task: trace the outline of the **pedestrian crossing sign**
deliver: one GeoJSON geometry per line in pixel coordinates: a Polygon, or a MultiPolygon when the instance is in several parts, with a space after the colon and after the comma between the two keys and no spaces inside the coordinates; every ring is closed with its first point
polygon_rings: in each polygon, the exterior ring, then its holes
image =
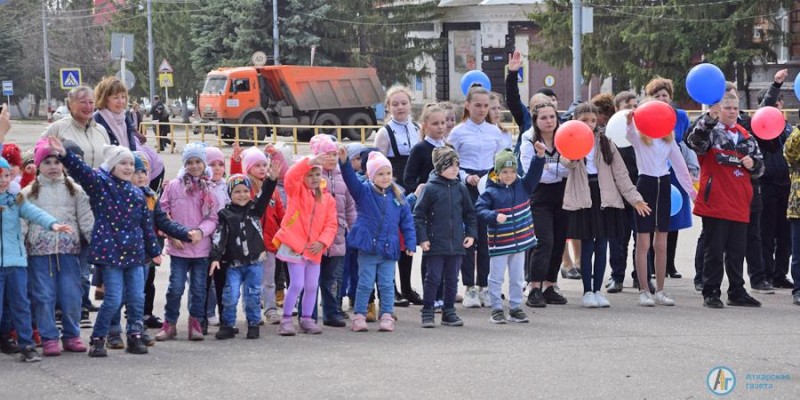
{"type": "Polygon", "coordinates": [[[81,68],[60,68],[61,84],[61,89],[68,90],[74,88],[81,85],[81,68]]]}

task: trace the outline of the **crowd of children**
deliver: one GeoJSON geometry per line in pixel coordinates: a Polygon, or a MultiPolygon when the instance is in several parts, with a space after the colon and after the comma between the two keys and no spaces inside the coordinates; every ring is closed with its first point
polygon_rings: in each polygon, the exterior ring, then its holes
{"type": "MultiPolygon", "coordinates": [[[[585,158],[572,161],[561,155],[554,142],[561,121],[551,92],[536,93],[526,111],[510,78],[507,105],[522,130],[517,146],[499,122],[502,96],[477,86],[469,89],[459,125],[453,104],[427,104],[417,124],[412,118],[412,92],[399,85],[386,91],[387,124],[376,133],[374,148],[355,143],[344,147],[330,135],[317,135],[310,141],[310,155],[295,159],[277,146],[242,149],[236,144],[228,166],[222,150],[202,143],[185,144],[176,178],[152,190],[152,157],[143,144],[117,145],[119,135],[133,142],[115,102],[98,113],[109,128],[87,117],[86,88],[73,89],[70,121],[47,130],[25,163],[18,147],[4,141],[10,126],[6,106],[0,118],[0,202],[3,250],[0,261],[0,326],[3,352],[21,352],[23,361],[40,361],[35,345],[40,341],[44,356],[59,356],[63,350],[103,358],[111,348],[144,355],[155,342],[177,339],[182,297],[189,284],[186,338],[202,341],[211,325],[218,325],[217,340],[236,338],[236,304],[243,301],[248,339],[260,338],[260,325],[273,324],[281,336],[297,335],[293,314],[298,316],[301,333],[320,334],[318,303],[323,326],[347,327],[343,301],[349,297],[351,331],[364,332],[374,320],[382,332],[395,330],[395,306],[421,305],[421,327],[433,328],[437,311],[444,326],[463,326],[455,305],[460,300],[465,308],[490,307],[489,321],[496,324],[529,322],[522,308],[568,303],[556,284],[568,238],[580,249],[561,276],[583,279],[582,307],[610,307],[602,288],[610,248],[612,272],[607,293],[621,292],[631,231],[635,232],[634,271],[640,306],[675,305],[665,292],[664,277],[678,275],[674,267],[676,231],[690,226],[691,199],[703,221],[697,282],[707,308],[722,308],[720,285],[725,271],[729,277],[728,305],[761,306],[745,289],[742,271],[752,216],[751,205],[762,193],[752,188],[766,168],[761,146],[769,151],[770,182],[800,182],[797,158],[800,129],[789,130],[775,142],[761,143],[750,134],[733,90],[692,125],[682,110],[674,132],[659,140],[637,133],[630,113],[624,135],[633,148],[619,148],[605,134],[605,125],[615,110],[635,107],[638,99],[629,92],[599,97],[570,109],[571,118],[590,127],[595,142],[585,158]],[[88,348],[80,338],[87,294],[82,254],[101,276],[105,297],[96,316],[88,348]],[[163,323],[153,312],[155,267],[162,263],[162,246],[171,263],[163,323]],[[416,250],[421,250],[422,296],[411,287],[411,266],[416,250]],[[670,185],[680,186],[685,216],[671,212],[670,185]],[[73,142],[81,123],[97,141],[73,142]],[[458,294],[460,278],[465,288],[463,299],[458,294]],[[84,149],[92,155],[89,163],[83,160],[84,149]],[[147,327],[160,329],[151,339],[147,327]],[[508,275],[507,298],[501,289],[508,275]],[[394,282],[398,265],[400,290],[394,282]],[[128,321],[123,336],[121,319],[128,321]]],[[[771,261],[770,272],[750,272],[753,289],[763,294],[787,284],[788,257],[773,256],[779,243],[759,247],[771,261]]],[[[800,233],[796,192],[790,192],[780,206],[787,210],[795,252],[791,267],[796,282],[800,282],[800,233]]],[[[672,83],[658,77],[647,87],[648,101],[671,101],[672,83]]],[[[519,56],[513,56],[508,75],[516,74],[519,56]]],[[[794,303],[800,305],[800,288],[793,284],[794,303]]],[[[785,74],[776,76],[775,88],[779,89],[785,74]]],[[[776,102],[775,89],[765,100],[776,102]]]]}

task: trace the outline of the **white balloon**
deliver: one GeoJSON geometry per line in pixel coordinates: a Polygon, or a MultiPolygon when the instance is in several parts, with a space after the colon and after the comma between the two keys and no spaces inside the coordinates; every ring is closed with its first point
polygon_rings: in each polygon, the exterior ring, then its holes
{"type": "Polygon", "coordinates": [[[605,135],[613,141],[618,148],[623,148],[630,147],[631,143],[626,139],[627,123],[627,116],[632,110],[621,110],[613,115],[609,120],[606,126],[605,135]]]}
{"type": "Polygon", "coordinates": [[[488,175],[490,174],[486,174],[482,177],[481,177],[478,183],[477,188],[479,192],[479,194],[483,194],[485,192],[487,183],[488,175]]]}

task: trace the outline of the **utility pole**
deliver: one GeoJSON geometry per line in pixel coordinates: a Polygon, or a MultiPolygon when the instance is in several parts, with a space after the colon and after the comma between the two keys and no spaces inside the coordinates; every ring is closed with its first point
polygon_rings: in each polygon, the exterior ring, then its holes
{"type": "Polygon", "coordinates": [[[582,0],[573,0],[573,16],[572,20],[573,26],[573,33],[572,48],[573,54],[573,101],[581,100],[582,74],[581,44],[582,36],[582,0]]]}
{"type": "Polygon", "coordinates": [[[154,65],[154,50],[152,28],[152,0],[147,0],[147,17],[148,39],[148,63],[149,85],[149,99],[151,102],[155,95],[154,65]]]}
{"type": "Polygon", "coordinates": [[[280,65],[279,56],[279,41],[278,18],[278,0],[273,0],[273,53],[274,65],[280,65]]]}
{"type": "Polygon", "coordinates": [[[43,38],[44,69],[45,78],[46,100],[47,118],[50,123],[52,117],[51,114],[51,96],[49,68],[49,51],[48,44],[47,21],[47,10],[46,1],[42,1],[42,16],[43,38]]]}

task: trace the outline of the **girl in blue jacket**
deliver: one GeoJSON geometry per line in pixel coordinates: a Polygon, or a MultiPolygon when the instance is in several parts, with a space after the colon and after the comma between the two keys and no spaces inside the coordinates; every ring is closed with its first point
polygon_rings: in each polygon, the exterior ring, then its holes
{"type": "MultiPolygon", "coordinates": [[[[26,249],[22,240],[20,219],[23,218],[33,223],[57,232],[72,233],[72,229],[67,225],[58,224],[54,217],[24,199],[21,195],[12,194],[7,191],[11,182],[10,166],[5,159],[0,157],[0,320],[5,306],[10,313],[11,320],[17,331],[22,361],[29,362],[41,361],[41,357],[36,351],[32,336],[32,325],[31,306],[28,296],[28,278],[26,249]],[[7,305],[3,304],[4,299],[8,301],[7,305]]],[[[0,151],[2,146],[0,141],[0,151]]]]}
{"type": "Polygon", "coordinates": [[[495,169],[490,173],[485,192],[480,195],[476,207],[480,219],[487,223],[488,243],[490,257],[489,290],[492,310],[489,322],[497,324],[506,323],[501,292],[506,266],[509,274],[509,322],[528,323],[528,319],[521,307],[523,296],[525,257],[525,252],[533,247],[536,243],[533,226],[533,220],[530,205],[530,197],[538,184],[543,172],[545,145],[540,142],[535,142],[536,157],[532,157],[528,171],[522,180],[517,174],[518,168],[516,156],[510,148],[500,152],[495,157],[495,169]]]}
{"type": "Polygon", "coordinates": [[[339,148],[340,167],[344,181],[356,204],[358,217],[347,236],[348,245],[358,250],[359,279],[356,293],[355,310],[351,329],[356,332],[367,331],[366,319],[367,305],[373,285],[377,276],[380,301],[380,330],[390,332],[394,330],[394,320],[393,316],[395,263],[400,258],[400,240],[398,234],[398,227],[402,232],[406,246],[406,254],[412,256],[416,247],[416,234],[410,208],[406,201],[401,188],[393,182],[392,167],[388,159],[379,152],[371,152],[366,163],[367,181],[361,182],[357,177],[350,164],[345,146],[339,148]]]}

